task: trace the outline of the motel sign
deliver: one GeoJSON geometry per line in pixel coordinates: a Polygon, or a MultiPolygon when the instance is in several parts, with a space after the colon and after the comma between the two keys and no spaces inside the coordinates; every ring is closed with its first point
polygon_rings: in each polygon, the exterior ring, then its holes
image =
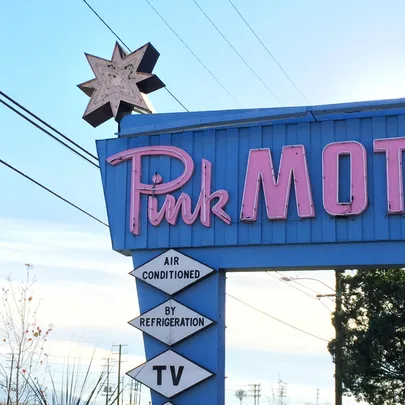
{"type": "Polygon", "coordinates": [[[225,365],[225,273],[233,271],[262,271],[272,269],[341,269],[365,267],[403,267],[405,263],[405,237],[403,152],[405,148],[405,99],[324,106],[127,116],[121,120],[119,137],[97,141],[97,147],[113,249],[132,258],[141,315],[128,322],[143,333],[146,361],[126,373],[151,388],[153,405],[224,405],[225,365]]]}

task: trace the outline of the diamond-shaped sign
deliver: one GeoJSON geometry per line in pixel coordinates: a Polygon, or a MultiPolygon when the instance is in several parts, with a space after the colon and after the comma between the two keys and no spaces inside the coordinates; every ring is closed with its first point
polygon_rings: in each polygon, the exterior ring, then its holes
{"type": "Polygon", "coordinates": [[[169,399],[175,396],[214,375],[213,373],[201,367],[175,352],[170,349],[153,358],[143,364],[128,372],[127,375],[131,377],[169,399]]]}
{"type": "Polygon", "coordinates": [[[133,270],[130,274],[139,279],[165,292],[171,296],[194,284],[200,281],[215,271],[215,270],[177,251],[170,249],[141,266],[133,270]]]}
{"type": "Polygon", "coordinates": [[[211,319],[205,317],[173,299],[172,298],[129,322],[133,326],[152,336],[169,346],[173,345],[214,323],[211,319]]]}
{"type": "Polygon", "coordinates": [[[171,402],[166,402],[162,405],[175,405],[171,402]]]}

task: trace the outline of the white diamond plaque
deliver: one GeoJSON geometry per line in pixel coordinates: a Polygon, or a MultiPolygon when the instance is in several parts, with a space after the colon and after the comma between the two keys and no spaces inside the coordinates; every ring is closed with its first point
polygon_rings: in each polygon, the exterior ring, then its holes
{"type": "Polygon", "coordinates": [[[131,377],[169,399],[175,396],[214,375],[213,373],[201,367],[175,352],[171,350],[168,350],[132,370],[126,374],[131,377]]]}
{"type": "Polygon", "coordinates": [[[198,282],[215,271],[215,270],[177,251],[170,249],[141,266],[133,270],[130,274],[139,279],[165,292],[171,296],[198,282]]]}
{"type": "Polygon", "coordinates": [[[177,343],[214,323],[212,320],[202,315],[173,299],[171,299],[156,307],[129,322],[133,326],[150,335],[169,346],[173,345],[177,343]]]}

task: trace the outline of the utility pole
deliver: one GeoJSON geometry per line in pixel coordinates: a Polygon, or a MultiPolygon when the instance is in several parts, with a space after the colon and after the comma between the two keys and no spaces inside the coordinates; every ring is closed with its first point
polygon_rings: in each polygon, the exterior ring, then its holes
{"type": "Polygon", "coordinates": [[[113,347],[119,346],[118,347],[118,371],[117,390],[117,400],[116,405],[120,405],[120,397],[121,399],[121,405],[122,403],[123,394],[121,397],[121,373],[122,353],[122,348],[128,345],[118,344],[120,345],[113,345],[113,347]]]}
{"type": "Polygon", "coordinates": [[[142,384],[140,382],[136,381],[135,382],[136,400],[135,405],[141,405],[141,390],[142,384]]]}
{"type": "Polygon", "coordinates": [[[259,401],[261,394],[261,384],[251,384],[248,386],[252,387],[251,389],[254,402],[253,401],[253,405],[259,405],[259,401]]]}
{"type": "Polygon", "coordinates": [[[109,378],[110,374],[110,358],[107,358],[105,367],[106,367],[106,385],[105,385],[103,390],[105,394],[105,405],[109,405],[110,396],[111,390],[109,378]]]}
{"type": "Polygon", "coordinates": [[[342,368],[342,342],[341,338],[342,324],[341,318],[342,300],[342,274],[345,272],[342,270],[335,270],[335,294],[318,294],[316,298],[331,297],[335,297],[335,338],[336,342],[335,359],[335,405],[342,405],[343,399],[342,368]]]}
{"type": "Polygon", "coordinates": [[[317,389],[316,400],[316,405],[319,405],[320,395],[320,391],[321,390],[317,389]]]}
{"type": "Polygon", "coordinates": [[[106,405],[108,405],[109,395],[109,377],[110,371],[109,362],[109,358],[107,358],[107,376],[106,383],[107,381],[106,392],[106,405]]]}
{"type": "Polygon", "coordinates": [[[259,403],[261,395],[261,384],[258,384],[257,387],[257,392],[256,390],[257,398],[257,405],[259,405],[259,403]]]}
{"type": "Polygon", "coordinates": [[[341,338],[342,322],[341,318],[342,300],[342,270],[335,270],[336,293],[335,326],[336,354],[335,352],[335,405],[342,405],[343,390],[342,377],[342,343],[341,338]]]}
{"type": "Polygon", "coordinates": [[[278,389],[278,405],[285,405],[284,399],[287,397],[287,384],[285,383],[280,379],[279,378],[278,389]]]}
{"type": "Polygon", "coordinates": [[[119,351],[118,368],[118,375],[117,392],[117,405],[120,405],[120,391],[121,373],[121,358],[122,350],[122,346],[120,343],[119,347],[119,351]]]}
{"type": "Polygon", "coordinates": [[[130,399],[129,404],[132,405],[132,397],[134,386],[133,388],[134,382],[133,378],[132,380],[131,378],[130,391],[130,399]]]}

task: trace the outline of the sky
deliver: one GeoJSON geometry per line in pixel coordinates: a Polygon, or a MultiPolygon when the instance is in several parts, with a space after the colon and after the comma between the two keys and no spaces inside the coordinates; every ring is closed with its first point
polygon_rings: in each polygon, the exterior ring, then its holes
{"type": "MultiPolygon", "coordinates": [[[[308,105],[395,98],[405,96],[404,2],[400,0],[367,0],[326,2],[321,0],[233,1],[306,98],[297,91],[247,28],[227,0],[199,0],[199,4],[276,96],[270,93],[217,33],[191,0],[151,0],[152,4],[237,101],[233,100],[208,73],[144,0],[130,2],[93,0],[91,4],[132,50],[150,41],[161,54],[154,71],[190,111],[308,105]]],[[[55,367],[59,367],[69,350],[88,359],[97,344],[100,367],[115,343],[126,343],[128,371],[143,360],[142,335],[126,323],[138,314],[136,292],[133,279],[129,276],[131,261],[112,251],[107,229],[0,165],[0,280],[10,273],[19,278],[25,263],[32,263],[38,282],[36,286],[41,301],[41,318],[56,325],[50,344],[55,367]]],[[[89,99],[76,86],[93,77],[83,52],[106,58],[111,56],[116,39],[81,0],[62,2],[42,0],[35,2],[5,2],[0,13],[0,47],[3,57],[0,66],[0,89],[89,150],[95,153],[95,139],[114,137],[117,128],[113,120],[95,129],[81,118],[89,99]]],[[[333,365],[324,341],[303,334],[229,299],[227,303],[227,405],[237,404],[232,391],[252,383],[263,383],[263,404],[280,378],[287,384],[290,404],[316,401],[316,390],[320,389],[320,403],[333,403],[333,365]]],[[[97,170],[24,121],[0,104],[1,158],[105,221],[106,215],[100,176],[97,170]]],[[[333,336],[329,310],[314,298],[314,292],[299,286],[301,292],[265,273],[229,274],[228,292],[277,317],[327,340],[333,336]]],[[[163,89],[149,96],[157,112],[183,111],[181,106],[163,89]]],[[[317,278],[333,286],[333,272],[293,273],[293,276],[317,278]]],[[[302,279],[302,284],[321,294],[328,291],[321,283],[302,279]]],[[[145,393],[142,405],[149,403],[145,393]]],[[[326,301],[331,309],[334,302],[326,301]]]]}

